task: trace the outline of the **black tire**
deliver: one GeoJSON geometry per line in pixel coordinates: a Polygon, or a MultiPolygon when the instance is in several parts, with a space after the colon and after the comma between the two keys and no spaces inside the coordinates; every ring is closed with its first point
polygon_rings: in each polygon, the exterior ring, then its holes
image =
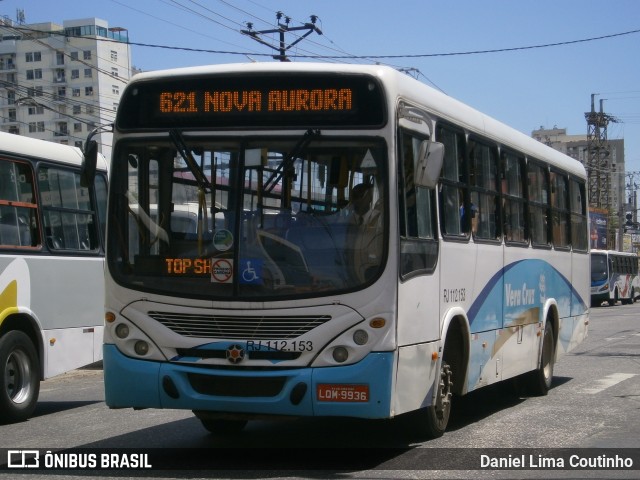
{"type": "Polygon", "coordinates": [[[617,304],[618,300],[618,291],[616,288],[614,291],[614,297],[613,299],[609,299],[608,302],[609,306],[613,306],[617,304]]]}
{"type": "Polygon", "coordinates": [[[5,423],[12,423],[26,420],[32,415],[38,399],[40,386],[39,363],[36,350],[30,338],[24,333],[20,331],[9,331],[0,340],[0,386],[0,422],[5,423]]]}
{"type": "Polygon", "coordinates": [[[418,411],[417,425],[421,433],[425,434],[429,438],[437,438],[442,436],[446,430],[450,418],[452,401],[452,388],[453,384],[451,367],[444,361],[442,361],[440,372],[440,376],[437,389],[435,404],[418,411]]]}
{"type": "Polygon", "coordinates": [[[555,361],[556,346],[552,322],[548,319],[545,326],[542,342],[543,342],[539,367],[535,370],[525,375],[524,381],[524,385],[526,392],[534,396],[542,396],[546,395],[550,389],[552,384],[555,361]]]}

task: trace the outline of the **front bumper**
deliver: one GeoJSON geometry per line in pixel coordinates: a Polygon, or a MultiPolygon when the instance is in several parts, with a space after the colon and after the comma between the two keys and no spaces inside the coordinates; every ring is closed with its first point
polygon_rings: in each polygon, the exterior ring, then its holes
{"type": "Polygon", "coordinates": [[[158,408],[183,409],[247,415],[344,416],[364,418],[389,418],[391,414],[391,399],[394,358],[394,352],[381,352],[371,353],[355,364],[336,367],[311,368],[267,369],[253,370],[234,368],[197,367],[186,364],[140,360],[124,356],[113,344],[104,344],[103,349],[105,396],[106,404],[112,408],[158,408]],[[319,399],[318,388],[320,384],[368,386],[367,401],[340,401],[334,398],[329,401],[319,399]]]}

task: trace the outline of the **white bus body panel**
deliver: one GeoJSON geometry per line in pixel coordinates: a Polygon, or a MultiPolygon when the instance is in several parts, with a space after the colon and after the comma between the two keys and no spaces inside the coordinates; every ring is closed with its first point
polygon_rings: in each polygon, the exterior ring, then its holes
{"type": "Polygon", "coordinates": [[[104,260],[99,257],[26,256],[15,257],[0,255],[0,296],[2,300],[0,317],[3,321],[9,314],[20,312],[29,316],[42,332],[42,347],[44,374],[46,378],[101,360],[102,356],[101,344],[103,329],[104,307],[104,260]]]}
{"type": "Polygon", "coordinates": [[[404,346],[398,348],[398,358],[397,377],[392,404],[392,416],[400,414],[431,405],[433,393],[433,388],[440,363],[432,359],[432,355],[439,350],[440,342],[430,342],[404,346]]]}

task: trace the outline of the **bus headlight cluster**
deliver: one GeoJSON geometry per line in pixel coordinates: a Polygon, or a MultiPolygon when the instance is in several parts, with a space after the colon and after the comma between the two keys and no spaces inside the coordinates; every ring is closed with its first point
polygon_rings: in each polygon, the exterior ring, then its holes
{"type": "MultiPolygon", "coordinates": [[[[150,348],[148,343],[144,340],[136,340],[133,348],[136,354],[140,356],[146,356],[149,352],[150,348]]],[[[119,323],[115,329],[115,333],[118,338],[124,340],[128,337],[130,333],[130,329],[128,325],[124,323],[119,323]]]]}
{"type": "MultiPolygon", "coordinates": [[[[343,363],[347,361],[349,357],[349,350],[344,346],[338,346],[333,349],[332,356],[334,360],[338,363],[343,363]]],[[[359,329],[354,331],[352,337],[353,341],[356,345],[361,346],[366,345],[369,340],[369,335],[366,330],[359,329]]]]}
{"type": "Polygon", "coordinates": [[[105,323],[111,334],[111,342],[105,337],[106,343],[115,343],[120,351],[124,354],[131,357],[142,357],[146,359],[163,360],[167,360],[162,353],[151,341],[142,330],[132,323],[124,319],[109,311],[105,316],[105,323]]]}
{"type": "Polygon", "coordinates": [[[352,364],[360,361],[373,351],[385,347],[380,347],[380,342],[387,331],[386,327],[388,323],[385,317],[379,316],[370,319],[369,321],[360,323],[346,330],[325,347],[321,353],[313,361],[312,366],[318,367],[352,364]]]}

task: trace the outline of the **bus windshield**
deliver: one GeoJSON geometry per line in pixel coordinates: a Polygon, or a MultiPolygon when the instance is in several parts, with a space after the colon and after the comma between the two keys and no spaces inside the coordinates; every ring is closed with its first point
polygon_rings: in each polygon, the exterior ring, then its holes
{"type": "Polygon", "coordinates": [[[591,282],[597,282],[607,280],[608,276],[607,269],[607,259],[606,255],[596,254],[591,254],[591,282]]]}
{"type": "Polygon", "coordinates": [[[383,268],[386,249],[384,232],[387,227],[385,174],[386,146],[383,140],[359,137],[325,137],[315,130],[293,137],[259,139],[190,137],[174,130],[168,138],[157,137],[120,142],[113,165],[116,170],[110,214],[113,227],[109,240],[111,273],[120,284],[141,290],[193,298],[271,298],[325,294],[359,288],[375,280],[383,268]]]}

